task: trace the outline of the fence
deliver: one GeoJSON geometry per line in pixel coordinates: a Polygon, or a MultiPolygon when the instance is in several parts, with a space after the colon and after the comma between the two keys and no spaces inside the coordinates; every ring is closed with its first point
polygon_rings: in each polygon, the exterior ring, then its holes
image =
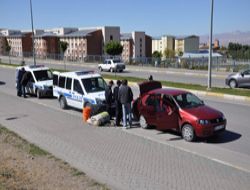
{"type": "MultiPolygon", "coordinates": [[[[124,61],[127,65],[144,66],[154,67],[171,68],[182,68],[189,69],[208,70],[208,57],[194,58],[167,58],[139,57],[137,58],[130,58],[124,61]]],[[[41,55],[37,54],[35,59],[45,61],[49,63],[54,62],[64,62],[65,64],[76,63],[82,64],[86,63],[90,63],[97,64],[103,62],[106,58],[110,58],[110,56],[104,55],[91,55],[76,57],[63,57],[62,54],[51,54],[41,55]]],[[[218,70],[231,71],[237,71],[246,68],[250,68],[250,60],[237,60],[229,59],[225,57],[213,57],[212,69],[218,70]]],[[[31,60],[33,57],[32,53],[23,53],[23,56],[18,56],[10,55],[10,58],[7,62],[11,61],[11,59],[16,59],[24,62],[27,60],[31,60]]],[[[122,58],[120,57],[112,57],[115,58],[122,58]]]]}

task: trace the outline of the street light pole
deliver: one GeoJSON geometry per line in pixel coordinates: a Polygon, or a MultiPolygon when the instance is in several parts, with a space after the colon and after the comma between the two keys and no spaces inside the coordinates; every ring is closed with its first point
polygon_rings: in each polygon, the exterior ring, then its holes
{"type": "Polygon", "coordinates": [[[32,32],[32,41],[33,53],[34,65],[36,65],[36,56],[34,44],[34,34],[33,19],[32,5],[32,1],[30,0],[30,8],[31,18],[32,32]]]}
{"type": "Polygon", "coordinates": [[[211,13],[210,28],[210,37],[209,41],[210,39],[209,46],[209,56],[208,71],[208,86],[207,88],[208,90],[211,89],[211,72],[212,68],[211,70],[212,66],[212,43],[213,27],[213,12],[214,0],[211,0],[211,13]]]}

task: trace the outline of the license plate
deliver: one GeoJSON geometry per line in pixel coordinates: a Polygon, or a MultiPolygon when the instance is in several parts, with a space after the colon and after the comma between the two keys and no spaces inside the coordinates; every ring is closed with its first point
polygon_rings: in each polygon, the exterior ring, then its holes
{"type": "Polygon", "coordinates": [[[224,128],[224,125],[220,125],[218,126],[217,126],[213,129],[216,131],[224,128]]]}

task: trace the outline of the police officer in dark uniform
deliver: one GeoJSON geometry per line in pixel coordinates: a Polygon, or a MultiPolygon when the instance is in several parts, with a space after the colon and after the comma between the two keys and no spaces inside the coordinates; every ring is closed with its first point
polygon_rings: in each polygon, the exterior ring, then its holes
{"type": "Polygon", "coordinates": [[[109,82],[109,83],[105,90],[105,95],[106,105],[106,109],[109,114],[111,120],[112,116],[112,110],[113,96],[112,87],[114,83],[113,84],[113,80],[112,80],[110,81],[109,82]]]}
{"type": "Polygon", "coordinates": [[[115,124],[116,126],[120,126],[120,122],[122,117],[122,105],[118,98],[118,94],[121,83],[120,79],[119,81],[118,79],[116,84],[118,85],[114,88],[114,100],[116,108],[115,111],[115,118],[116,116],[115,124]]]}

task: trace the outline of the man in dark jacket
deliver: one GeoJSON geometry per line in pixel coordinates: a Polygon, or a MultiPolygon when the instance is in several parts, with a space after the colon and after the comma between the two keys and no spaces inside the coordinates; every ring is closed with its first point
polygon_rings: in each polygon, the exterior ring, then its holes
{"type": "Polygon", "coordinates": [[[122,105],[118,98],[119,89],[121,84],[121,81],[119,80],[117,80],[117,85],[114,89],[114,99],[116,108],[115,111],[115,115],[116,119],[115,124],[116,126],[120,126],[120,122],[122,117],[122,105]]]}
{"type": "Polygon", "coordinates": [[[131,103],[133,99],[133,94],[131,88],[127,85],[127,81],[126,79],[122,81],[122,84],[120,88],[119,89],[118,95],[118,99],[121,103],[122,104],[123,120],[123,128],[125,128],[126,129],[131,127],[132,125],[131,105],[131,103]],[[129,126],[127,126],[127,121],[129,122],[129,126]]]}
{"type": "Polygon", "coordinates": [[[17,96],[21,96],[22,94],[22,87],[21,82],[24,72],[25,74],[25,70],[22,66],[22,68],[17,70],[16,77],[16,84],[17,92],[17,96]]]}
{"type": "Polygon", "coordinates": [[[111,120],[112,116],[112,109],[113,95],[112,91],[113,81],[111,81],[113,80],[109,81],[109,83],[105,90],[105,95],[106,105],[106,109],[109,114],[111,120]]]}
{"type": "Polygon", "coordinates": [[[31,73],[29,72],[24,72],[24,73],[21,80],[22,90],[22,94],[25,99],[26,97],[26,95],[25,88],[28,82],[30,81],[31,77],[31,73]]]}

